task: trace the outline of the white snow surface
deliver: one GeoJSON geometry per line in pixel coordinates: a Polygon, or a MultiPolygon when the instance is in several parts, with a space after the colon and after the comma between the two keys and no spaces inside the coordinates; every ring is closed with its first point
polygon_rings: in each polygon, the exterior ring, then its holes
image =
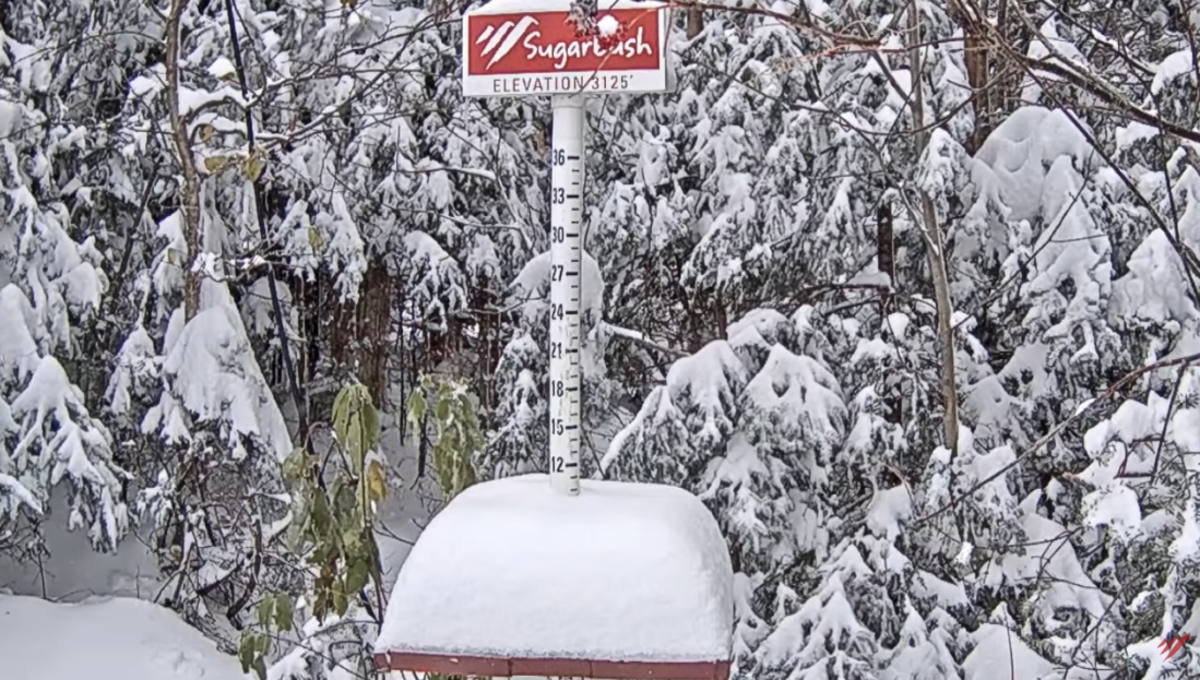
{"type": "Polygon", "coordinates": [[[1158,96],[1166,86],[1183,76],[1189,76],[1194,72],[1192,52],[1189,48],[1169,55],[1156,67],[1154,76],[1151,86],[1151,93],[1158,96]]]}
{"type": "Polygon", "coordinates": [[[219,57],[208,67],[207,72],[212,76],[216,78],[224,78],[236,75],[236,69],[233,63],[224,57],[219,57]]]}
{"type": "Polygon", "coordinates": [[[734,607],[732,571],[727,548],[713,517],[697,498],[681,488],[583,479],[580,496],[570,497],[553,492],[546,474],[511,477],[477,484],[457,497],[429,523],[401,568],[375,648],[380,651],[520,658],[569,658],[594,660],[686,662],[726,660],[730,658],[734,607]]]}
{"type": "Polygon", "coordinates": [[[1104,668],[1089,669],[1079,666],[1064,669],[1049,662],[1029,647],[1016,633],[1001,625],[986,622],[972,635],[977,645],[962,663],[966,680],[1104,680],[1111,676],[1111,670],[1104,668]]]}
{"type": "Polygon", "coordinates": [[[0,595],[0,676],[7,680],[65,680],[79,678],[96,680],[249,680],[234,657],[221,653],[214,644],[168,609],[145,601],[129,598],[94,599],[78,604],[60,604],[33,597],[0,595]]]}

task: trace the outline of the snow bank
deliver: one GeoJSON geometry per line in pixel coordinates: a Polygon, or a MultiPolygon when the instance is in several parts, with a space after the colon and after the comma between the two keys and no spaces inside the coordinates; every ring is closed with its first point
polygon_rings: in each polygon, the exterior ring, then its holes
{"type": "Polygon", "coordinates": [[[74,605],[58,604],[37,598],[0,595],[0,675],[7,680],[65,680],[79,678],[97,680],[247,680],[237,660],[218,651],[215,645],[169,610],[142,600],[120,598],[93,600],[74,605]]]}
{"type": "Polygon", "coordinates": [[[526,475],[477,484],[460,495],[429,523],[401,569],[375,648],[376,652],[406,652],[450,655],[667,662],[725,661],[730,657],[733,611],[732,572],[726,545],[713,518],[697,498],[679,488],[658,485],[582,480],[582,494],[572,498],[553,493],[546,475],[526,475]]]}

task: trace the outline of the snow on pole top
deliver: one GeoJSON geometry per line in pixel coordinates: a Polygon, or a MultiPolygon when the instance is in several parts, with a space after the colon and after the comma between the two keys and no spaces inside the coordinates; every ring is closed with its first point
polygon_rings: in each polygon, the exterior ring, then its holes
{"type": "Polygon", "coordinates": [[[712,516],[696,497],[681,489],[662,485],[583,480],[584,492],[575,498],[554,494],[545,475],[529,475],[479,483],[455,498],[423,531],[399,573],[376,645],[378,667],[385,669],[495,676],[528,675],[615,678],[662,678],[724,680],[728,672],[733,622],[732,571],[726,545],[712,516]]]}

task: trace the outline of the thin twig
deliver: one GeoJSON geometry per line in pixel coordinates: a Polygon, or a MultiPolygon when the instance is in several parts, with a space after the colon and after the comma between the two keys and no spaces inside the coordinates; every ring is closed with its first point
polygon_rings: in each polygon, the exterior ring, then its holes
{"type": "MultiPolygon", "coordinates": [[[[286,322],[278,292],[278,285],[272,267],[266,267],[266,273],[272,309],[276,322],[276,331],[280,347],[281,359],[284,364],[289,390],[297,411],[298,429],[298,441],[305,442],[308,428],[307,402],[300,392],[295,364],[292,359],[290,341],[286,328],[286,322]]],[[[234,16],[233,0],[226,0],[226,12],[236,71],[243,98],[247,98],[248,84],[234,16]]],[[[264,243],[269,241],[264,213],[266,208],[260,173],[249,178],[252,185],[256,220],[260,237],[264,243]]],[[[249,163],[255,158],[255,139],[252,109],[244,109],[249,163]]]]}

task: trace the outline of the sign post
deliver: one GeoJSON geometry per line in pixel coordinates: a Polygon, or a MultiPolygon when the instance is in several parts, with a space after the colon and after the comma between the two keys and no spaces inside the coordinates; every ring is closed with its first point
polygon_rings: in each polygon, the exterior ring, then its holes
{"type": "Polygon", "coordinates": [[[579,494],[582,407],[580,370],[583,203],[585,172],[585,96],[590,93],[654,93],[668,91],[667,40],[670,28],[670,11],[666,3],[629,0],[600,0],[597,15],[583,27],[572,17],[570,0],[495,0],[464,14],[463,94],[469,97],[552,96],[551,269],[549,419],[549,471],[552,487],[570,496],[579,494]]]}
{"type": "Polygon", "coordinates": [[[550,363],[550,454],[549,459],[551,483],[558,490],[574,496],[579,493],[579,470],[581,443],[581,377],[580,373],[582,250],[584,163],[585,143],[583,97],[575,95],[554,95],[552,99],[553,120],[552,125],[551,252],[550,363]]]}

